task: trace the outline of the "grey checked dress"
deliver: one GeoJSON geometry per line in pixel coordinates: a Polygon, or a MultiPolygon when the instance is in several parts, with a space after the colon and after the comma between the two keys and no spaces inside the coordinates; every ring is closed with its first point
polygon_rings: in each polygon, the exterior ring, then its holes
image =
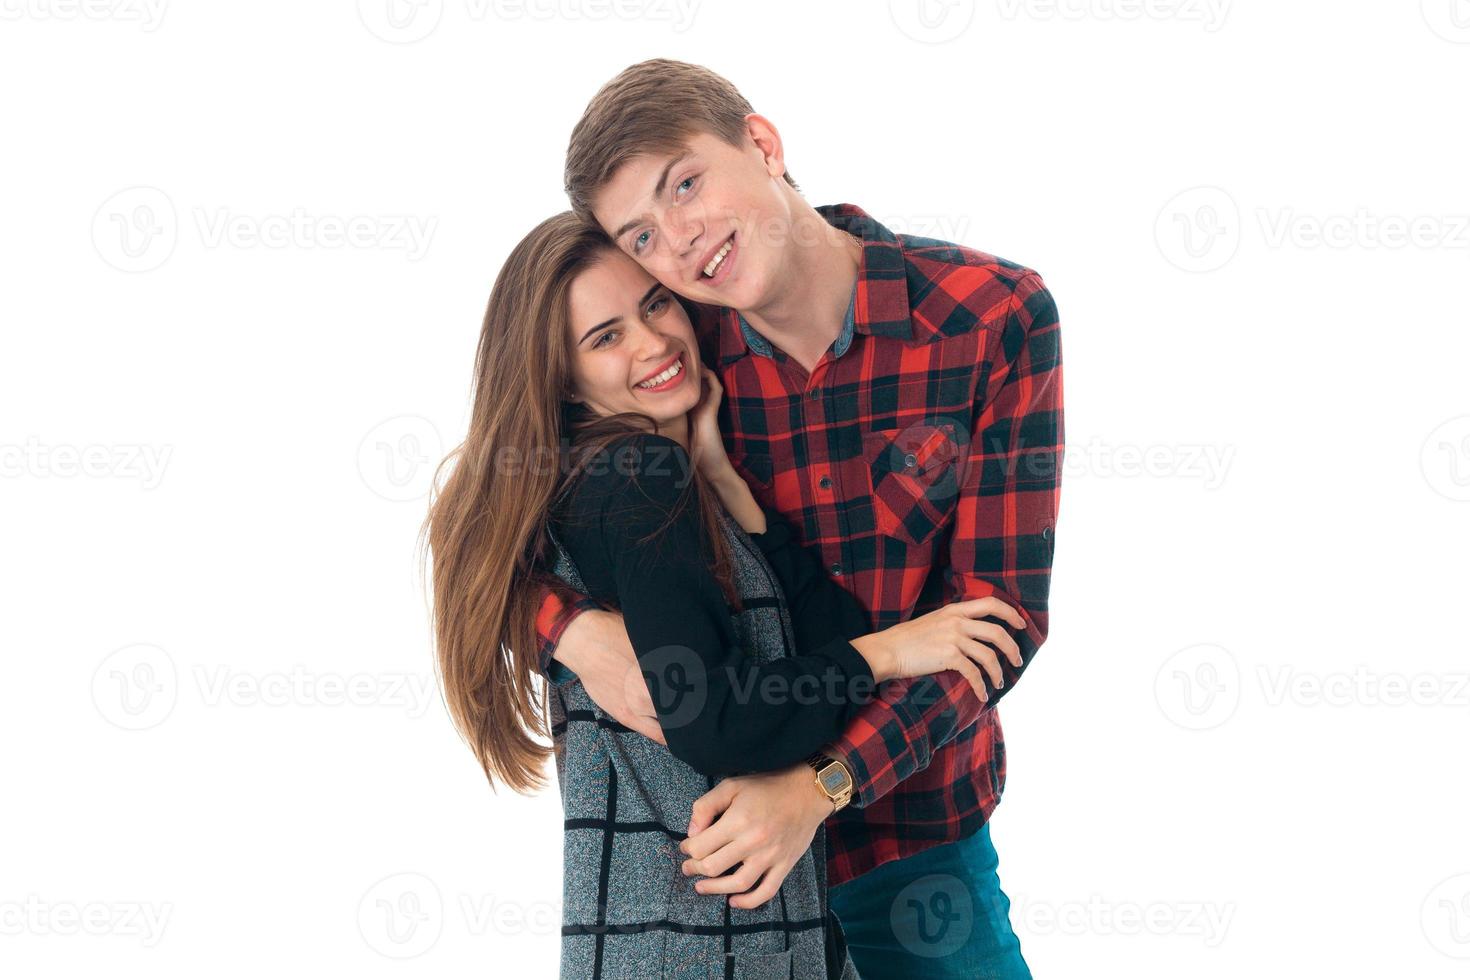
{"type": "MultiPolygon", "coordinates": [[[[560,976],[565,980],[707,980],[857,980],[836,920],[827,910],[825,839],[821,828],[772,901],[752,910],[730,908],[724,895],[700,895],[680,869],[685,856],[677,849],[687,830],[692,804],[717,782],[676,758],[667,748],[619,725],[599,709],[573,674],[554,664],[549,692],[557,772],[564,808],[564,907],[560,976]]],[[[734,581],[745,609],[730,614],[732,628],[749,655],[764,661],[787,656],[796,649],[792,623],[774,570],[748,534],[721,508],[720,527],[734,558],[734,581]]],[[[554,574],[580,592],[588,592],[565,546],[553,532],[554,574]]]]}

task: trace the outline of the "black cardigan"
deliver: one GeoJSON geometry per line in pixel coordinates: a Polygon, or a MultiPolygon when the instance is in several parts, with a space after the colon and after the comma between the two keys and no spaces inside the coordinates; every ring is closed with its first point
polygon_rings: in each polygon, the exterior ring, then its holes
{"type": "Polygon", "coordinates": [[[848,640],[871,632],[869,620],[856,598],[829,578],[816,557],[799,544],[785,516],[762,505],[768,531],[749,535],[775,571],[797,641],[793,655],[761,662],[739,647],[726,600],[712,571],[713,560],[695,497],[677,505],[693,470],[684,447],[664,436],[641,433],[617,439],[589,474],[583,475],[553,517],[553,526],[594,600],[617,606],[642,667],[671,753],[709,775],[779,769],[800,760],[833,741],[874,691],[874,679],[866,662],[848,640]],[[679,697],[701,685],[704,697],[679,697]],[[660,692],[660,679],[674,686],[660,692]]]}

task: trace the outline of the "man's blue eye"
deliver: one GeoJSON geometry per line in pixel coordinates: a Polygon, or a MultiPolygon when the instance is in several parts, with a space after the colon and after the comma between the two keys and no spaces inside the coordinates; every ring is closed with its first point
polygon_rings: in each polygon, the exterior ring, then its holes
{"type": "Polygon", "coordinates": [[[634,250],[640,250],[646,243],[646,237],[650,234],[647,230],[638,235],[634,242],[634,250]]]}
{"type": "Polygon", "coordinates": [[[693,177],[689,177],[679,183],[678,188],[683,188],[687,185],[691,185],[694,179],[693,177]]]}

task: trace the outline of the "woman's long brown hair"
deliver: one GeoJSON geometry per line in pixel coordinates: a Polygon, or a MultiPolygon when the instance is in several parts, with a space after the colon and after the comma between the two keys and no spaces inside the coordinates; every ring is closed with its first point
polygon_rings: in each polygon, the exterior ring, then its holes
{"type": "MultiPolygon", "coordinates": [[[[438,673],[452,720],[473,751],[492,786],[499,782],[523,793],[542,787],[550,733],[544,684],[540,675],[536,618],[546,587],[576,595],[547,571],[553,552],[546,532],[549,516],[584,470],[623,434],[658,431],[654,418],[637,412],[600,417],[568,399],[573,385],[568,325],[570,285],[577,275],[616,247],[602,232],[565,211],[541,223],[515,247],[495,281],[484,318],[475,360],[473,408],[467,437],[436,469],[433,497],[420,536],[432,554],[432,603],[438,673]]],[[[675,513],[695,499],[714,561],[713,570],[728,600],[738,609],[729,552],[716,522],[717,497],[694,471],[675,513]]]]}

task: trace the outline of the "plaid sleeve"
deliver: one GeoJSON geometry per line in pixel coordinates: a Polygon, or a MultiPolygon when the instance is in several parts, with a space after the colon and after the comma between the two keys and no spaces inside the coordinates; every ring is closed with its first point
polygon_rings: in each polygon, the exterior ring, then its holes
{"type": "Polygon", "coordinates": [[[543,584],[538,586],[541,590],[542,598],[536,621],[539,644],[539,666],[543,674],[548,673],[551,667],[553,654],[564,632],[573,619],[582,612],[602,608],[594,599],[569,590],[559,590],[543,584]]]}
{"type": "MultiPolygon", "coordinates": [[[[996,691],[986,679],[990,707],[1013,686],[1047,635],[1049,590],[1064,443],[1059,319],[1053,298],[1037,274],[1029,271],[1016,285],[981,397],[965,462],[944,576],[946,602],[993,596],[1021,611],[1028,627],[1014,636],[1024,659],[1020,671],[1000,657],[1005,686],[996,691]]],[[[934,752],[976,721],[984,707],[958,672],[946,671],[931,676],[888,682],[827,753],[846,762],[855,782],[853,804],[863,807],[884,796],[909,775],[927,767],[934,752]]]]}

